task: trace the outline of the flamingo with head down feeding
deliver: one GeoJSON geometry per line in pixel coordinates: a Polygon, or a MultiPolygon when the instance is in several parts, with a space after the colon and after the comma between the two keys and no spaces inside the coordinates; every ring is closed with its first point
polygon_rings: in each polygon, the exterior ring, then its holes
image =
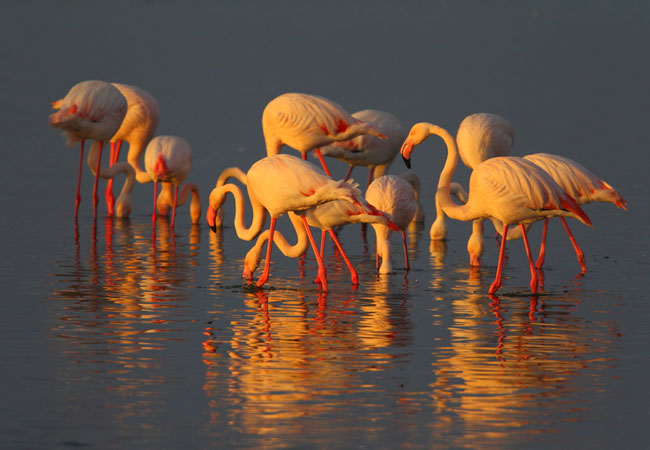
{"type": "Polygon", "coordinates": [[[127,109],[127,101],[117,88],[108,83],[101,81],[92,80],[79,83],[72,87],[65,97],[52,103],[52,107],[58,111],[50,115],[49,122],[52,127],[60,128],[67,139],[69,146],[79,141],[81,145],[78,174],[78,180],[75,201],[75,219],[78,215],[78,211],[81,198],[80,193],[81,173],[83,161],[84,144],[85,140],[91,139],[99,142],[96,173],[93,191],[93,203],[94,217],[97,218],[97,209],[98,197],[97,192],[98,176],[100,172],[101,154],[104,142],[109,141],[119,128],[125,116],[127,109]]]}
{"type": "Polygon", "coordinates": [[[369,109],[353,113],[352,117],[369,124],[384,135],[383,139],[371,134],[363,134],[347,140],[334,142],[320,149],[322,154],[347,163],[349,167],[345,180],[349,178],[355,166],[367,166],[369,171],[366,189],[374,179],[384,175],[398,153],[401,145],[406,135],[406,131],[397,117],[386,112],[369,109]]]}
{"type": "MultiPolygon", "coordinates": [[[[159,120],[160,109],[157,101],[150,93],[138,87],[123,84],[113,83],[111,84],[120,91],[127,101],[127,107],[126,114],[119,128],[111,138],[111,144],[110,165],[115,164],[118,159],[122,143],[126,141],[129,145],[127,160],[135,171],[136,180],[140,183],[145,183],[153,181],[148,173],[141,167],[140,159],[148,144],[153,137],[159,120]]],[[[112,179],[108,180],[105,192],[108,214],[112,216],[114,199],[112,189],[112,179]]]]}
{"type": "Polygon", "coordinates": [[[344,141],[362,134],[372,134],[381,138],[386,137],[369,124],[353,117],[335,102],[319,96],[299,93],[285,93],[270,101],[265,107],[262,117],[262,126],[268,156],[278,154],[283,145],[287,145],[301,152],[303,160],[309,151],[314,150],[326,173],[331,176],[330,172],[319,148],[336,141],[344,141]]]}
{"type": "MultiPolygon", "coordinates": [[[[406,271],[410,269],[405,231],[415,214],[417,205],[414,189],[410,183],[402,178],[394,175],[385,175],[375,179],[368,188],[366,194],[366,200],[390,218],[402,236],[406,271]]],[[[376,266],[381,274],[392,273],[392,265],[390,259],[390,238],[391,228],[379,223],[372,223],[376,236],[376,266]],[[381,257],[381,266],[378,264],[381,257]]]]}
{"type": "MultiPolygon", "coordinates": [[[[271,215],[265,266],[263,273],[258,280],[257,286],[262,287],[269,278],[271,252],[277,218],[288,212],[295,212],[302,222],[315,254],[318,265],[318,279],[321,283],[323,291],[327,291],[326,271],[310,230],[306,215],[309,209],[318,205],[336,200],[346,200],[360,207],[367,214],[382,214],[364,200],[356,186],[344,181],[334,181],[311,163],[285,154],[280,154],[266,157],[254,163],[246,174],[247,189],[253,206],[253,225],[243,230],[251,240],[260,232],[265,221],[260,210],[260,205],[271,215]]],[[[220,207],[224,203],[226,192],[241,192],[237,186],[230,184],[225,184],[214,188],[210,195],[207,221],[211,228],[216,226],[220,207]]],[[[243,213],[238,212],[243,208],[243,195],[235,194],[236,200],[241,197],[242,203],[236,202],[237,217],[243,217],[243,213]]],[[[237,229],[238,220],[235,224],[237,229]]],[[[245,271],[245,276],[249,273],[245,271]]]]}
{"type": "MultiPolygon", "coordinates": [[[[329,233],[342,256],[350,272],[353,286],[358,284],[358,275],[350,260],[333,230],[334,227],[354,223],[378,223],[396,229],[394,224],[381,212],[376,211],[369,205],[356,204],[347,200],[333,200],[310,208],[304,211],[308,225],[322,229],[320,252],[320,259],[324,260],[324,252],[325,234],[329,233]],[[371,214],[366,211],[371,208],[371,214]]],[[[308,245],[308,236],[304,229],[299,216],[289,210],[288,215],[296,232],[297,240],[295,244],[290,245],[282,233],[275,231],[273,241],[283,254],[288,257],[295,258],[304,254],[308,245]]],[[[244,264],[244,273],[243,277],[250,281],[261,259],[261,250],[264,243],[268,241],[269,235],[269,229],[260,234],[253,248],[247,253],[244,264]]],[[[247,186],[247,175],[237,168],[227,168],[220,175],[217,182],[217,187],[223,186],[230,178],[234,178],[247,186]]],[[[250,236],[250,229],[245,228],[243,218],[239,212],[244,210],[238,206],[235,225],[238,235],[246,241],[245,236],[250,236]]],[[[220,225],[223,219],[218,214],[215,218],[215,225],[220,225]]],[[[241,194],[237,188],[233,193],[241,202],[241,194]]],[[[253,205],[254,214],[257,207],[253,205]]],[[[319,281],[318,277],[315,281],[319,281]]]]}
{"type": "Polygon", "coordinates": [[[493,217],[503,222],[503,234],[495,279],[488,290],[491,295],[498,290],[501,284],[501,280],[508,226],[519,225],[521,230],[531,275],[530,287],[534,294],[538,289],[538,281],[529,246],[524,225],[549,217],[560,216],[573,217],[590,226],[590,220],[575,200],[559,187],[557,183],[541,168],[522,158],[512,157],[498,157],[489,159],[477,165],[470,176],[469,195],[466,203],[460,206],[453,202],[450,193],[451,177],[456,167],[458,159],[458,149],[455,140],[451,134],[441,127],[428,123],[418,123],[413,126],[401,149],[401,153],[406,163],[410,168],[410,156],[415,146],[422,142],[431,134],[439,135],[447,146],[447,157],[440,175],[436,198],[446,215],[457,220],[472,220],[493,217]]]}
{"type": "Polygon", "coordinates": [[[201,211],[200,199],[197,186],[192,183],[186,183],[179,196],[179,187],[187,177],[191,168],[192,160],[190,144],[182,138],[174,136],[158,136],[151,140],[146,149],[145,156],[145,167],[149,176],[154,182],[154,204],[152,218],[153,224],[155,225],[157,213],[167,214],[171,206],[172,214],[171,227],[174,228],[176,210],[177,206],[184,204],[191,193],[192,199],[190,206],[190,214],[193,225],[199,222],[201,211]],[[158,182],[162,182],[161,196],[157,196],[158,182]]]}

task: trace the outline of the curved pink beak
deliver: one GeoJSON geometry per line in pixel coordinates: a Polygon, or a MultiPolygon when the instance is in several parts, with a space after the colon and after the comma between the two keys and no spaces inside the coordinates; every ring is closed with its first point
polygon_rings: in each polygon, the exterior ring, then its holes
{"type": "Polygon", "coordinates": [[[216,233],[216,212],[210,205],[207,210],[206,217],[208,224],[212,231],[216,233]]]}
{"type": "Polygon", "coordinates": [[[411,167],[410,159],[410,155],[413,149],[413,142],[411,139],[407,138],[404,142],[400,150],[400,152],[406,166],[410,169],[411,167]]]}

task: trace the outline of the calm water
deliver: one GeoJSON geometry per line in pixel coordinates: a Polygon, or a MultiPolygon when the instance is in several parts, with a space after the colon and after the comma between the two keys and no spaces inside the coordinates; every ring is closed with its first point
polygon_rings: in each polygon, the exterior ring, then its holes
{"type": "MultiPolygon", "coordinates": [[[[560,2],[285,2],[114,2],[109,10],[102,2],[6,2],[1,17],[2,168],[2,314],[0,322],[0,448],[204,448],[208,447],[391,448],[645,448],[650,438],[648,256],[650,238],[647,166],[650,60],[646,59],[650,6],[640,3],[560,2]],[[375,274],[373,233],[351,225],[339,234],[359,273],[360,286],[351,288],[347,268],[332,246],[327,249],[329,292],[323,295],[312,281],[317,272],[313,255],[297,261],[275,252],[270,281],[262,291],[241,286],[242,259],[251,244],[238,240],[231,223],[214,235],[205,224],[190,226],[186,207],[180,210],[174,234],[164,218],[151,233],[151,185],[136,186],[131,220],[106,219],[103,203],[97,221],[92,221],[92,178],[85,168],[79,221],[73,219],[77,150],[65,147],[61,134],[48,127],[49,102],[61,97],[75,83],[87,78],[141,85],[157,98],[163,111],[157,133],[182,135],[193,146],[194,164],[190,180],[199,186],[205,202],[220,170],[233,164],[245,168],[264,154],[260,121],[262,108],[272,97],[287,91],[309,92],[335,99],[350,111],[379,108],[400,116],[406,126],[425,119],[454,131],[465,115],[484,110],[508,116],[517,129],[516,150],[519,154],[547,151],[577,159],[618,189],[630,204],[627,213],[601,203],[584,207],[594,223],[592,230],[573,221],[573,230],[587,257],[588,272],[583,277],[560,223],[551,222],[543,294],[531,297],[522,244],[510,241],[505,282],[497,297],[486,294],[495,272],[497,247],[489,230],[482,269],[469,269],[465,247],[471,225],[453,222],[448,242],[431,246],[427,232],[433,218],[433,189],[444,159],[443,146],[433,138],[414,153],[414,170],[423,181],[427,226],[408,232],[412,270],[405,272],[397,236],[393,240],[395,274],[379,277],[375,274]]],[[[530,233],[534,247],[539,243],[539,225],[530,233]]],[[[346,167],[333,163],[333,171],[342,177],[346,167]]],[[[457,179],[467,181],[468,171],[459,167],[457,179]]],[[[405,171],[398,159],[389,172],[405,171]]]]}

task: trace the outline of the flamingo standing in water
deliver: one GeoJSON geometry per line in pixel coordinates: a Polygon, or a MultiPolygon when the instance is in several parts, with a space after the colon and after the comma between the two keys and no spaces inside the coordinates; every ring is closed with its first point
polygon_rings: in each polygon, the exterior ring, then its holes
{"type": "Polygon", "coordinates": [[[350,166],[344,179],[349,179],[355,166],[366,166],[369,170],[368,181],[366,187],[370,185],[373,179],[384,175],[398,153],[401,145],[406,135],[406,131],[397,117],[386,112],[368,109],[353,113],[352,117],[367,123],[386,136],[383,140],[371,134],[364,134],[345,141],[337,141],[320,149],[322,154],[345,162],[350,166]]]}
{"type": "MultiPolygon", "coordinates": [[[[333,200],[310,208],[304,211],[308,225],[322,229],[320,251],[320,259],[324,260],[324,246],[326,233],[330,234],[350,271],[352,284],[358,285],[358,275],[350,260],[333,230],[334,227],[352,223],[378,223],[398,230],[388,217],[377,211],[370,205],[355,204],[347,200],[333,200]],[[370,207],[371,213],[366,212],[370,207]]],[[[275,231],[273,237],[275,244],[285,256],[293,258],[299,257],[305,253],[308,245],[308,236],[304,229],[300,217],[290,211],[288,214],[296,232],[297,240],[295,244],[290,245],[282,233],[275,231]]],[[[236,187],[229,187],[219,190],[224,193],[226,189],[234,194],[237,204],[235,226],[239,237],[246,240],[251,240],[256,230],[260,230],[263,225],[245,227],[243,215],[243,197],[240,190],[236,187]]],[[[244,273],[243,277],[250,281],[261,259],[261,252],[263,245],[269,238],[269,229],[259,235],[253,248],[247,253],[244,264],[244,273]]],[[[247,186],[247,175],[237,167],[225,169],[220,175],[217,182],[217,188],[225,185],[229,178],[234,178],[247,186]]],[[[254,216],[262,217],[254,212],[261,207],[256,201],[253,205],[254,216]]],[[[221,224],[223,218],[217,214],[215,221],[215,226],[221,224]]]]}
{"type": "MultiPolygon", "coordinates": [[[[482,162],[490,158],[510,155],[514,139],[514,128],[508,120],[496,114],[484,113],[476,113],[465,117],[459,126],[456,139],[459,155],[464,164],[472,170],[482,162]]],[[[436,198],[436,217],[430,229],[430,240],[446,240],[447,232],[445,215],[436,198]]],[[[477,241],[482,238],[483,220],[473,223],[473,232],[468,241],[468,248],[476,245],[477,241]]],[[[470,257],[470,265],[480,265],[479,260],[470,257]]]]}
{"type": "Polygon", "coordinates": [[[198,223],[201,212],[201,208],[198,188],[192,183],[186,183],[179,197],[179,187],[188,176],[192,162],[191,149],[189,143],[180,137],[170,136],[158,136],[150,141],[145,152],[145,168],[149,176],[154,182],[154,205],[152,217],[152,222],[155,226],[157,211],[165,215],[172,206],[172,214],[171,227],[174,228],[176,210],[177,206],[184,204],[191,192],[192,198],[190,209],[192,224],[198,223]],[[158,182],[162,182],[161,195],[157,197],[158,182]],[[174,192],[172,197],[172,187],[174,192]]]}
{"type": "Polygon", "coordinates": [[[413,126],[401,149],[401,153],[407,166],[410,167],[410,156],[415,145],[419,144],[432,134],[438,135],[445,142],[447,149],[447,157],[439,179],[436,198],[446,215],[457,220],[472,220],[493,217],[503,222],[503,234],[495,279],[489,289],[489,295],[494,293],[500,288],[508,226],[519,225],[521,230],[531,275],[530,287],[534,294],[538,289],[538,281],[529,246],[524,225],[549,217],[560,216],[573,217],[590,226],[590,220],[574,199],[570,196],[543,170],[525,159],[516,157],[498,157],[489,159],[477,165],[470,176],[469,189],[469,196],[466,203],[460,206],[453,202],[450,193],[451,177],[456,167],[458,159],[458,149],[455,140],[451,134],[441,127],[428,123],[418,123],[413,126]]]}
{"type": "MultiPolygon", "coordinates": [[[[396,226],[402,237],[406,271],[410,269],[405,231],[415,214],[417,205],[414,190],[411,184],[403,178],[393,175],[385,175],[375,179],[368,188],[366,194],[366,200],[387,215],[396,226]]],[[[390,258],[390,238],[391,229],[382,224],[372,224],[376,235],[376,266],[380,273],[384,274],[393,272],[390,258]],[[378,265],[381,257],[381,266],[378,265]]]]}
{"type": "MultiPolygon", "coordinates": [[[[129,144],[129,149],[127,159],[135,171],[136,180],[140,183],[145,183],[153,181],[148,173],[141,167],[140,159],[148,144],[153,137],[159,120],[160,109],[157,101],[150,93],[138,87],[123,84],[113,83],[111,84],[120,91],[127,101],[127,111],[121,125],[111,139],[111,146],[110,165],[115,164],[118,160],[121,146],[124,141],[129,144]]],[[[109,215],[113,215],[113,204],[112,179],[108,180],[105,192],[105,196],[109,215]]]]}
{"type": "Polygon", "coordinates": [[[262,126],[268,156],[278,154],[283,145],[287,145],[301,152],[303,160],[309,151],[314,150],[326,173],[331,176],[330,172],[319,148],[336,141],[344,141],[362,134],[372,134],[381,138],[386,137],[369,124],[353,117],[335,102],[319,96],[297,93],[285,93],[270,101],[264,109],[262,117],[262,126]]]}
{"type": "MultiPolygon", "coordinates": [[[[550,175],[558,185],[576,200],[581,205],[596,201],[610,202],[625,210],[627,203],[613,187],[596,176],[580,164],[568,158],[557,155],[542,153],[526,155],[522,157],[540,167],[550,175]]],[[[586,271],[586,267],[584,255],[564,218],[560,217],[564,228],[574,248],[578,262],[581,267],[583,275],[586,271]]],[[[470,259],[479,260],[484,247],[482,234],[472,233],[474,245],[467,248],[470,253],[470,259]]],[[[545,259],[546,240],[548,223],[548,218],[545,218],[539,254],[535,267],[541,269],[545,259]]],[[[467,193],[458,183],[452,183],[452,192],[460,201],[465,202],[467,198],[467,193]]],[[[519,228],[509,231],[508,240],[518,239],[522,237],[519,228]]],[[[500,234],[502,224],[496,220],[493,220],[496,229],[500,234]]]]}
{"type": "MultiPolygon", "coordinates": [[[[326,271],[307,222],[306,213],[312,207],[335,200],[347,200],[356,205],[360,205],[366,214],[381,214],[364,200],[356,186],[344,181],[334,181],[311,163],[285,154],[279,154],[263,158],[252,165],[246,175],[247,188],[253,207],[253,221],[251,227],[243,230],[251,240],[261,231],[265,221],[260,210],[260,205],[271,215],[271,221],[269,229],[265,268],[257,283],[259,287],[263,286],[269,278],[271,252],[277,218],[290,211],[296,213],[302,222],[315,254],[318,265],[318,279],[321,283],[323,291],[327,291],[326,271]]],[[[211,228],[216,227],[218,212],[224,201],[227,192],[235,193],[237,212],[237,218],[242,218],[244,214],[239,212],[242,208],[243,196],[237,185],[225,184],[214,188],[210,195],[207,221],[211,228]]],[[[240,231],[238,226],[243,224],[236,218],[235,225],[239,236],[240,231]]]]}
{"type": "Polygon", "coordinates": [[[69,145],[80,141],[81,145],[77,187],[75,201],[75,219],[78,215],[78,210],[81,199],[80,193],[81,173],[83,162],[84,143],[88,138],[99,142],[96,173],[93,191],[93,201],[94,217],[97,218],[97,208],[98,198],[97,194],[98,176],[100,172],[101,154],[104,142],[110,140],[120,127],[127,110],[127,101],[117,88],[108,83],[101,81],[92,80],[79,83],[72,87],[65,97],[52,103],[52,108],[59,110],[51,115],[49,121],[51,126],[62,129],[69,145]]]}

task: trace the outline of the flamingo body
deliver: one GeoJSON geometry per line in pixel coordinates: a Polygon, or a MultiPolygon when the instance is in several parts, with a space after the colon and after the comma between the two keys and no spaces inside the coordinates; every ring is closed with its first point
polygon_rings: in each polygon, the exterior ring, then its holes
{"type": "Polygon", "coordinates": [[[498,115],[489,113],[476,113],[468,116],[460,123],[456,138],[460,158],[467,167],[473,169],[487,159],[499,156],[508,156],[511,152],[512,147],[514,140],[514,129],[508,120],[498,115]]]}
{"type": "Polygon", "coordinates": [[[93,80],[81,82],[73,86],[63,99],[56,101],[51,105],[58,111],[49,116],[50,126],[61,129],[70,146],[78,141],[90,139],[100,141],[109,141],[119,128],[125,116],[127,109],[127,101],[120,91],[110,84],[102,81],[93,80]]]}
{"type": "MultiPolygon", "coordinates": [[[[402,234],[406,266],[408,270],[409,264],[404,231],[411,221],[416,211],[417,205],[414,190],[410,183],[402,178],[394,175],[385,175],[375,179],[368,188],[366,194],[366,200],[385,214],[392,221],[402,234]]],[[[379,223],[373,223],[372,226],[375,231],[377,244],[377,257],[381,259],[380,273],[392,273],[392,267],[390,257],[390,240],[391,228],[379,223]]]]}
{"type": "Polygon", "coordinates": [[[174,227],[176,208],[184,203],[191,191],[192,197],[192,203],[190,207],[190,212],[193,223],[197,223],[200,215],[200,200],[198,194],[198,188],[193,184],[189,183],[184,187],[180,202],[178,193],[179,187],[185,180],[189,174],[192,162],[192,154],[190,145],[185,139],[174,136],[157,136],[151,140],[147,146],[144,159],[146,172],[154,182],[154,212],[152,218],[155,224],[157,210],[162,214],[166,214],[170,206],[173,208],[171,226],[174,227]],[[160,197],[156,198],[158,181],[163,183],[163,190],[160,197]],[[172,201],[171,187],[175,189],[172,201]]]}

